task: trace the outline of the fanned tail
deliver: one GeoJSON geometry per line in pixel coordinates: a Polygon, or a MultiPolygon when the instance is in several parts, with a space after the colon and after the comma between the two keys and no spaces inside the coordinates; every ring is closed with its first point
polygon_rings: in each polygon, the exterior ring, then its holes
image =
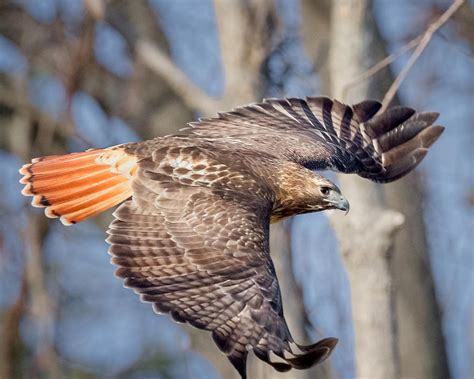
{"type": "Polygon", "coordinates": [[[25,186],[21,193],[26,196],[33,196],[32,205],[36,207],[44,207],[46,216],[53,218],[59,217],[62,223],[66,225],[74,224],[108,209],[120,203],[132,195],[131,184],[137,168],[136,157],[125,152],[123,147],[118,146],[105,149],[95,149],[84,152],[53,156],[49,156],[33,159],[31,163],[26,164],[18,171],[24,176],[20,181],[25,186]]]}

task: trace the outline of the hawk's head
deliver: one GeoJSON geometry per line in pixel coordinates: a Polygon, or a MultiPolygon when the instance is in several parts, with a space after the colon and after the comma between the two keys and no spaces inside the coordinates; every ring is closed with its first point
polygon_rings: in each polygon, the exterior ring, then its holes
{"type": "Polygon", "coordinates": [[[340,189],[332,182],[326,178],[311,171],[306,169],[292,170],[292,175],[284,177],[280,182],[282,191],[280,192],[272,212],[271,222],[276,222],[284,218],[299,214],[322,211],[330,209],[338,209],[349,212],[349,203],[346,198],[342,195],[340,189]]]}
{"type": "Polygon", "coordinates": [[[315,175],[315,186],[313,189],[314,203],[312,203],[320,209],[317,210],[335,209],[339,209],[345,211],[346,213],[349,211],[350,207],[348,200],[342,195],[340,189],[332,182],[326,178],[319,175],[315,175]]]}
{"type": "Polygon", "coordinates": [[[276,222],[287,217],[299,214],[322,211],[330,209],[338,209],[349,212],[349,203],[346,198],[342,195],[340,189],[332,182],[326,178],[308,169],[291,167],[286,173],[290,172],[292,174],[282,175],[277,200],[272,211],[272,215],[271,222],[276,222]]]}

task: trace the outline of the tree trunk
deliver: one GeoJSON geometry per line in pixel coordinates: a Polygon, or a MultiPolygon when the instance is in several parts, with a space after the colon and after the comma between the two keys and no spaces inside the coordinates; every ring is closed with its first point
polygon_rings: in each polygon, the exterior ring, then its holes
{"type": "Polygon", "coordinates": [[[448,379],[450,376],[444,340],[441,327],[441,317],[434,289],[434,284],[429,262],[429,257],[423,218],[423,206],[422,192],[417,175],[412,174],[385,187],[385,195],[387,204],[405,215],[406,221],[404,226],[396,236],[393,253],[392,273],[396,299],[396,314],[398,337],[398,345],[400,353],[400,377],[405,378],[430,379],[432,378],[448,379]]]}
{"type": "MultiPolygon", "coordinates": [[[[389,271],[392,277],[393,299],[393,316],[397,333],[392,343],[398,348],[395,350],[400,378],[449,378],[449,371],[441,325],[441,319],[434,291],[434,282],[430,271],[428,251],[423,220],[422,197],[418,177],[413,173],[398,181],[382,187],[386,206],[404,214],[407,223],[394,238],[389,271]]],[[[369,41],[368,51],[352,61],[339,52],[335,52],[336,46],[332,45],[334,53],[330,59],[338,61],[342,69],[333,73],[331,87],[334,92],[339,85],[340,95],[344,94],[344,85],[352,80],[351,75],[361,73],[370,65],[384,58],[387,54],[384,43],[371,17],[373,12],[367,9],[365,37],[359,39],[352,37],[345,42],[358,47],[360,42],[369,41]],[[341,76],[344,71],[345,83],[341,76]]],[[[385,69],[368,81],[347,93],[352,97],[343,99],[350,102],[361,100],[365,97],[382,98],[393,79],[390,70],[385,69]]],[[[348,27],[345,14],[332,18],[334,32],[348,27]]],[[[350,1],[343,1],[344,5],[349,6],[350,1]]],[[[356,324],[356,334],[360,333],[356,324]]]]}
{"type": "MultiPolygon", "coordinates": [[[[393,286],[390,273],[391,252],[396,230],[403,224],[403,216],[399,213],[388,209],[384,203],[380,186],[355,176],[339,175],[340,182],[346,196],[352,204],[349,216],[333,215],[332,220],[340,245],[342,254],[351,285],[353,317],[354,321],[357,377],[394,379],[399,377],[399,369],[396,345],[393,286]]],[[[367,0],[334,0],[332,4],[331,17],[331,31],[329,55],[329,68],[331,95],[349,103],[354,103],[373,96],[372,89],[373,84],[369,81],[362,83],[353,89],[348,96],[344,96],[344,87],[356,75],[375,63],[373,44],[376,32],[374,23],[371,17],[371,2],[367,0]]]]}

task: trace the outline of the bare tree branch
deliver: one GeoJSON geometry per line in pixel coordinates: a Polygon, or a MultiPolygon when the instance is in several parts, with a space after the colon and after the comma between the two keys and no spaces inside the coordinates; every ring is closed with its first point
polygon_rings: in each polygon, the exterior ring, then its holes
{"type": "Polygon", "coordinates": [[[138,57],[142,60],[144,64],[166,81],[173,90],[182,97],[189,106],[206,114],[213,114],[219,107],[219,101],[212,98],[192,82],[171,60],[168,55],[164,53],[155,45],[151,41],[143,40],[137,41],[136,49],[138,57]]]}
{"type": "Polygon", "coordinates": [[[365,71],[346,84],[342,92],[343,97],[346,97],[349,90],[356,85],[368,79],[389,65],[394,61],[411,49],[418,45],[422,37],[423,36],[418,36],[410,41],[406,44],[398,51],[389,55],[385,58],[381,60],[365,71]]]}
{"type": "Polygon", "coordinates": [[[382,102],[382,107],[379,112],[385,111],[393,99],[400,86],[405,79],[412,68],[427,46],[431,40],[434,33],[447,22],[456,11],[464,4],[465,0],[455,0],[453,3],[437,20],[430,24],[426,31],[421,38],[418,45],[408,61],[387,92],[382,102]]]}

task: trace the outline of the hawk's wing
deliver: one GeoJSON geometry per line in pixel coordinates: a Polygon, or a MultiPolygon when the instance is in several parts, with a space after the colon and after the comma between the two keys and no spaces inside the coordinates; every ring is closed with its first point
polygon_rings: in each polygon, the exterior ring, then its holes
{"type": "Polygon", "coordinates": [[[324,97],[313,97],[304,99],[293,98],[287,99],[269,99],[263,102],[237,108],[231,112],[221,113],[217,118],[205,119],[192,123],[184,132],[205,137],[229,139],[233,139],[258,151],[265,151],[272,154],[301,164],[311,169],[330,169],[347,173],[357,173],[361,176],[380,182],[389,182],[401,177],[413,169],[423,158],[432,144],[444,130],[441,126],[432,126],[439,114],[432,112],[419,113],[409,107],[393,107],[380,114],[376,115],[382,104],[376,101],[364,101],[351,107],[324,97]]]}
{"type": "Polygon", "coordinates": [[[133,183],[133,199],[122,204],[116,211],[108,232],[112,261],[120,267],[117,271],[118,276],[125,279],[125,285],[134,289],[144,301],[153,302],[155,311],[169,313],[176,321],[187,322],[199,328],[211,331],[214,340],[244,378],[247,352],[250,346],[257,356],[281,371],[297,368],[306,368],[326,358],[338,340],[329,338],[310,346],[299,346],[294,343],[284,319],[279,288],[273,265],[269,255],[269,232],[270,202],[252,192],[247,198],[230,190],[221,191],[206,186],[208,180],[230,182],[234,175],[226,168],[199,158],[195,152],[195,164],[191,170],[179,149],[174,149],[176,154],[167,160],[157,156],[142,160],[133,183]]]}

